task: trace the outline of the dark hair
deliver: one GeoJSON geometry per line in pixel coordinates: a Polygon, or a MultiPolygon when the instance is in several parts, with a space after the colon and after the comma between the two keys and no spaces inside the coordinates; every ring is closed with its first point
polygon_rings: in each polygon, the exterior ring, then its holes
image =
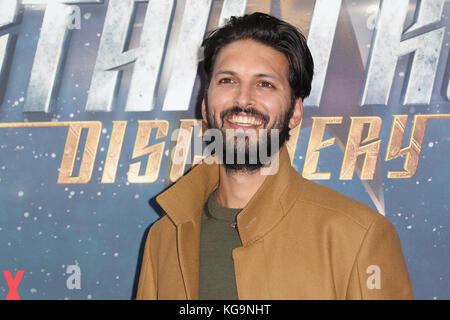
{"type": "Polygon", "coordinates": [[[238,40],[251,39],[271,47],[280,52],[284,53],[289,63],[288,79],[291,89],[292,96],[291,101],[300,97],[304,100],[310,93],[314,66],[312,57],[303,34],[298,31],[295,27],[288,23],[267,14],[257,12],[250,15],[245,15],[240,17],[232,16],[224,26],[214,30],[208,34],[202,44],[204,48],[204,69],[207,81],[206,88],[208,88],[212,75],[213,68],[216,57],[221,48],[234,41],[238,40]]]}

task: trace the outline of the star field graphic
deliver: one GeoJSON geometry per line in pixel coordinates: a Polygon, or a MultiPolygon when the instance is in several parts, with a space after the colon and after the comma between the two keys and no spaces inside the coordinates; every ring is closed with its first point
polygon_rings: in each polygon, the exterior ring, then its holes
{"type": "MultiPolygon", "coordinates": [[[[150,226],[159,217],[153,198],[172,184],[170,154],[177,142],[171,134],[181,126],[182,120],[200,119],[199,104],[203,87],[199,75],[196,75],[188,110],[164,111],[164,99],[175,64],[175,52],[187,3],[176,0],[165,50],[165,60],[159,75],[154,110],[128,113],[125,107],[134,70],[133,62],[120,65],[120,83],[115,94],[115,108],[108,112],[85,110],[108,9],[112,1],[80,4],[80,29],[71,30],[60,73],[53,108],[48,112],[25,112],[24,107],[46,7],[41,4],[24,4],[18,7],[17,20],[9,26],[0,26],[0,39],[7,34],[13,35],[6,68],[0,81],[0,123],[52,123],[100,121],[101,127],[91,176],[87,183],[57,183],[69,133],[73,129],[68,126],[0,127],[0,270],[10,270],[13,277],[19,269],[25,271],[17,291],[22,299],[130,299],[134,297],[144,240],[150,226]],[[129,178],[131,165],[140,163],[139,175],[145,175],[148,156],[133,156],[143,120],[168,121],[168,133],[161,138],[152,129],[147,145],[165,142],[156,180],[150,183],[132,183],[129,178]],[[114,126],[116,121],[127,121],[113,183],[102,182],[110,156],[114,126]],[[81,272],[81,289],[68,289],[67,280],[71,274],[66,271],[69,265],[77,265],[81,272]]],[[[417,169],[412,178],[398,179],[387,178],[388,172],[403,170],[405,156],[385,162],[394,115],[408,115],[402,147],[409,143],[415,114],[450,115],[450,104],[445,94],[449,77],[450,1],[443,1],[442,18],[422,28],[412,37],[444,27],[443,39],[430,104],[402,105],[412,61],[412,54],[399,56],[387,106],[370,105],[360,106],[360,99],[381,2],[376,0],[353,1],[343,0],[340,9],[319,108],[305,105],[303,119],[293,152],[293,165],[299,173],[303,173],[314,122],[317,117],[343,117],[341,124],[327,125],[322,141],[335,137],[335,143],[321,150],[316,172],[330,172],[330,179],[314,180],[360,201],[388,217],[398,231],[416,299],[450,299],[449,249],[450,205],[447,186],[450,179],[450,118],[428,120],[417,169]],[[350,117],[378,117],[383,121],[378,139],[382,141],[373,180],[361,180],[357,173],[363,165],[360,158],[352,180],[339,179],[350,126],[350,117]]],[[[292,22],[307,35],[316,1],[247,1],[244,12],[267,12],[292,22]]],[[[135,4],[133,19],[124,51],[139,48],[148,3],[135,4]]],[[[88,132],[82,129],[72,171],[73,177],[80,173],[88,132]]],[[[206,31],[217,27],[225,1],[212,1],[206,31]]],[[[409,27],[417,18],[418,1],[410,1],[404,27],[409,27]]],[[[0,273],[0,300],[8,295],[8,284],[0,273]]],[[[189,162],[183,171],[191,169],[189,162]]]]}

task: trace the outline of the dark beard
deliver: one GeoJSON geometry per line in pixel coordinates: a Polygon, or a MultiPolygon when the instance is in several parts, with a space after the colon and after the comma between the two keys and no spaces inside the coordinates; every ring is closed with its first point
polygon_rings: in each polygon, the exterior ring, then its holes
{"type": "Polygon", "coordinates": [[[227,157],[226,138],[223,139],[223,147],[222,154],[224,158],[223,163],[227,173],[234,172],[245,172],[249,173],[260,169],[269,163],[266,161],[262,161],[260,155],[261,151],[266,153],[266,157],[272,158],[279,150],[289,138],[289,121],[293,113],[295,100],[291,100],[291,105],[286,113],[276,118],[273,125],[269,128],[266,127],[270,119],[265,115],[253,108],[243,108],[236,106],[221,112],[220,117],[222,121],[222,127],[220,127],[216,120],[215,115],[210,113],[210,109],[208,105],[207,95],[205,99],[208,129],[219,129],[225,138],[226,136],[222,129],[225,116],[234,113],[245,112],[250,115],[253,114],[259,116],[264,122],[264,129],[267,129],[266,134],[260,135],[256,147],[256,160],[251,163],[250,155],[249,136],[245,137],[245,144],[244,163],[238,163],[238,149],[235,142],[231,158],[227,157]],[[272,137],[271,133],[273,129],[279,129],[279,137],[278,149],[273,151],[276,147],[272,145],[272,137]]]}

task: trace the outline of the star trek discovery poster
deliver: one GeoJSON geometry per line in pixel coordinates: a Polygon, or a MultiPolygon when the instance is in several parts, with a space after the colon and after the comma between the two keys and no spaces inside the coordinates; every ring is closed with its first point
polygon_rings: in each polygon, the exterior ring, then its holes
{"type": "Polygon", "coordinates": [[[159,217],[152,204],[154,197],[172,184],[203,158],[193,146],[201,140],[202,128],[200,110],[203,87],[199,72],[202,60],[200,46],[206,32],[224,23],[229,16],[261,11],[291,22],[305,34],[315,61],[315,72],[311,95],[304,102],[304,115],[300,126],[293,130],[288,144],[293,166],[306,178],[330,187],[362,202],[389,218],[398,230],[416,299],[450,299],[449,247],[450,241],[450,206],[448,186],[450,179],[450,89],[449,80],[450,0],[135,0],[0,0],[0,300],[13,293],[23,299],[132,299],[135,293],[144,240],[150,225],[159,217]],[[185,152],[182,163],[170,161],[172,152],[185,152]],[[178,135],[180,127],[189,131],[187,140],[178,135]],[[16,291],[9,290],[16,280],[16,291]]]}

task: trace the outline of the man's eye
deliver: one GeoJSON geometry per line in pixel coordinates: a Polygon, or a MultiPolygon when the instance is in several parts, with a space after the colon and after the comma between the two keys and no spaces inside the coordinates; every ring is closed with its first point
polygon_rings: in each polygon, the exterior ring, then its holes
{"type": "Polygon", "coordinates": [[[261,87],[268,88],[275,88],[272,84],[266,81],[262,81],[257,84],[261,87]]]}
{"type": "Polygon", "coordinates": [[[219,82],[221,84],[226,84],[233,83],[233,80],[229,78],[222,78],[224,79],[220,79],[219,82]]]}

